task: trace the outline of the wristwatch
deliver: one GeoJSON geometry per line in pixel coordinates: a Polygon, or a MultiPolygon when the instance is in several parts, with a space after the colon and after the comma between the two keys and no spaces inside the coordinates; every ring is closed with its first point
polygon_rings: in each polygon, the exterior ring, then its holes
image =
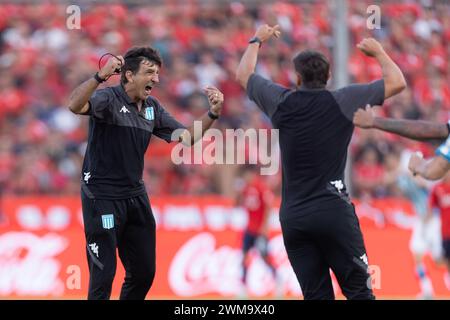
{"type": "Polygon", "coordinates": [[[99,72],[95,73],[94,77],[98,83],[102,83],[106,81],[106,79],[102,79],[99,75],[98,73],[99,72]]]}
{"type": "Polygon", "coordinates": [[[255,43],[259,43],[259,47],[261,47],[262,43],[261,39],[256,36],[252,37],[249,41],[249,44],[255,43]]]}
{"type": "Polygon", "coordinates": [[[215,120],[219,118],[219,115],[217,115],[211,112],[211,110],[208,111],[208,115],[211,119],[215,120]]]}

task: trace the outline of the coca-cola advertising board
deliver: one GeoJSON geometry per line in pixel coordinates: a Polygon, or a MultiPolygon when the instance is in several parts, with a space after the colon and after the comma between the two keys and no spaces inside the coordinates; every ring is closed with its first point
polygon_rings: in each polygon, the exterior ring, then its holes
{"type": "MultiPolygon", "coordinates": [[[[250,253],[246,286],[242,285],[242,234],[247,224],[247,215],[243,209],[234,207],[229,199],[213,196],[195,198],[187,197],[172,197],[150,198],[157,223],[157,268],[155,280],[147,299],[231,299],[235,298],[294,299],[301,298],[301,290],[286,255],[278,219],[278,200],[274,205],[270,220],[270,238],[268,244],[269,259],[275,267],[275,274],[264,262],[256,249],[250,253]]],[[[0,222],[0,297],[10,299],[18,298],[47,299],[86,299],[89,278],[80,199],[76,197],[5,197],[2,202],[2,218],[0,222]]],[[[412,227],[416,218],[410,203],[401,199],[387,199],[356,205],[366,243],[372,280],[370,284],[378,298],[415,298],[420,291],[415,274],[413,258],[409,248],[412,227]]],[[[437,297],[450,298],[443,282],[445,269],[427,258],[426,263],[437,297]]],[[[118,259],[118,267],[112,293],[112,298],[118,297],[124,276],[122,265],[118,259]]],[[[338,298],[343,298],[336,280],[332,274],[335,291],[338,298]]]]}

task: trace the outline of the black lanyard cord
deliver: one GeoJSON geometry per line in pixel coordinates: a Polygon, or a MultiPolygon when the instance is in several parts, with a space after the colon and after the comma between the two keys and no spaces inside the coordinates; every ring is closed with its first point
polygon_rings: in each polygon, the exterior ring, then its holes
{"type": "MultiPolygon", "coordinates": [[[[122,62],[121,61],[116,55],[110,53],[106,53],[102,55],[99,60],[98,63],[99,71],[101,68],[101,62],[104,57],[108,55],[114,57],[120,61],[121,66],[122,66],[122,62]]],[[[105,78],[105,82],[106,81],[108,80],[110,76],[115,75],[119,75],[121,71],[121,67],[117,68],[116,68],[114,73],[111,75],[105,78]]]]}

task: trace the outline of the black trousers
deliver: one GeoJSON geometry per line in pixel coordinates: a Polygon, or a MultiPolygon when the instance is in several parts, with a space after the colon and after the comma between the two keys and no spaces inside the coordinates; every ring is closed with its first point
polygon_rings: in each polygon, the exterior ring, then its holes
{"type": "Polygon", "coordinates": [[[343,203],[335,207],[310,210],[290,219],[281,222],[284,243],[287,251],[288,257],[300,284],[305,300],[318,299],[335,299],[329,268],[333,270],[344,295],[349,299],[375,299],[371,287],[371,281],[368,268],[366,251],[358,219],[351,204],[343,203]]]}
{"type": "Polygon", "coordinates": [[[110,299],[112,285],[116,271],[117,258],[116,253],[117,248],[126,273],[120,295],[120,299],[144,300],[153,282],[155,274],[155,265],[156,225],[147,194],[143,194],[132,198],[120,200],[106,200],[90,198],[82,191],[82,205],[86,243],[87,256],[90,274],[88,300],[110,299]]]}

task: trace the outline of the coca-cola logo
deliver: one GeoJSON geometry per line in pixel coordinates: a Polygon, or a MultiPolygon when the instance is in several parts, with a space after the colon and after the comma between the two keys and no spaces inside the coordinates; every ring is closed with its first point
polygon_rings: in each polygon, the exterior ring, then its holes
{"type": "MultiPolygon", "coordinates": [[[[189,240],[177,251],[169,268],[168,279],[169,285],[176,295],[185,297],[219,293],[225,296],[239,296],[243,289],[252,296],[265,296],[271,294],[300,296],[300,288],[284,251],[284,256],[274,255],[274,264],[276,268],[276,278],[258,255],[250,262],[247,275],[247,288],[243,288],[243,284],[241,280],[242,271],[241,267],[242,259],[242,253],[240,249],[227,246],[216,247],[216,240],[213,234],[203,231],[189,240]]],[[[269,241],[269,252],[282,246],[282,237],[278,236],[269,241]]]]}
{"type": "Polygon", "coordinates": [[[53,233],[47,234],[41,237],[29,232],[7,232],[0,236],[0,295],[11,295],[11,294],[36,296],[51,295],[58,296],[64,294],[64,283],[58,278],[61,270],[61,264],[55,257],[63,251],[68,246],[68,242],[65,238],[53,233]]]}

